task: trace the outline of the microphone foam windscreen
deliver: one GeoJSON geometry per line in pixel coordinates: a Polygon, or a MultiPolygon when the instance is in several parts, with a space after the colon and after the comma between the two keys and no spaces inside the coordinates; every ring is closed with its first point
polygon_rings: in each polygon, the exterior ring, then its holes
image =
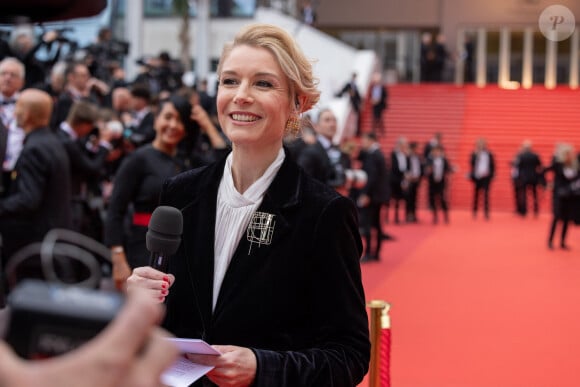
{"type": "Polygon", "coordinates": [[[167,255],[175,253],[180,245],[183,226],[183,217],[181,211],[174,207],[168,206],[159,206],[154,211],[149,222],[149,227],[146,236],[146,247],[151,252],[159,252],[167,255]]]}

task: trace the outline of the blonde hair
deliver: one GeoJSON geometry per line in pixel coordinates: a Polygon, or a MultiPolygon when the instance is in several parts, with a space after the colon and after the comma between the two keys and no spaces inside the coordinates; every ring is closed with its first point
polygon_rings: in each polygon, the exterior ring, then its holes
{"type": "Polygon", "coordinates": [[[557,161],[562,163],[566,163],[568,154],[571,156],[571,161],[570,165],[574,170],[578,170],[579,165],[578,164],[578,160],[575,156],[574,148],[571,144],[567,143],[562,143],[557,145],[556,157],[557,161]]]}
{"type": "Polygon", "coordinates": [[[264,48],[271,52],[279,64],[282,70],[288,79],[290,87],[290,96],[293,100],[299,113],[305,112],[313,107],[318,101],[320,97],[320,92],[317,87],[318,81],[313,75],[312,66],[311,62],[307,59],[300,48],[290,34],[279,27],[268,24],[251,24],[239,31],[233,42],[226,44],[223,49],[217,69],[218,77],[221,73],[222,65],[224,61],[235,47],[242,45],[264,48]]]}

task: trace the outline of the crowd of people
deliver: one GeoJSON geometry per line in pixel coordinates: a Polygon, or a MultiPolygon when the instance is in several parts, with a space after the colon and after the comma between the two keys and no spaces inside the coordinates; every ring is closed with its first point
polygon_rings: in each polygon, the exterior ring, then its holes
{"type": "Polygon", "coordinates": [[[547,243],[549,250],[554,248],[554,239],[557,226],[561,225],[559,247],[563,249],[569,248],[566,242],[568,227],[569,223],[580,224],[580,154],[575,151],[573,145],[566,143],[560,143],[556,144],[554,153],[549,164],[543,164],[539,155],[533,148],[531,141],[527,140],[522,143],[521,149],[517,153],[512,163],[512,175],[516,213],[522,216],[526,216],[531,208],[534,216],[538,216],[539,211],[538,190],[549,188],[552,194],[552,219],[549,229],[547,243]],[[527,203],[530,196],[532,200],[531,206],[527,203]]]}
{"type": "Polygon", "coordinates": [[[112,40],[108,29],[102,29],[95,44],[86,49],[87,54],[81,58],[59,57],[57,52],[50,62],[40,62],[34,54],[39,46],[54,44],[59,41],[59,31],[45,31],[34,48],[31,28],[16,27],[0,53],[0,159],[2,163],[2,177],[0,181],[0,233],[3,237],[1,261],[4,268],[15,253],[24,247],[41,240],[48,230],[55,228],[70,229],[106,244],[113,253],[113,265],[109,268],[103,263],[103,271],[112,270],[119,287],[129,275],[128,268],[144,262],[144,234],[148,220],[147,216],[156,206],[163,179],[185,170],[209,164],[228,152],[228,141],[217,121],[214,99],[201,81],[197,88],[184,87],[165,53],[144,64],[143,71],[133,80],[126,79],[119,65],[120,43],[112,40]],[[141,252],[141,261],[132,258],[141,252]],[[138,251],[134,251],[141,241],[143,245],[138,251]]]}

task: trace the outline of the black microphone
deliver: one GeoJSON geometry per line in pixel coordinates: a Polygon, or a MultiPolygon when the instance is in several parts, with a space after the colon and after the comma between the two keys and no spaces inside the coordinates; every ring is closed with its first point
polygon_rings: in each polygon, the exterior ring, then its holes
{"type": "Polygon", "coordinates": [[[153,212],[151,217],[146,235],[146,247],[151,253],[150,266],[163,272],[167,272],[169,256],[176,252],[181,242],[181,236],[183,228],[183,219],[181,211],[174,207],[168,206],[159,206],[153,212]]]}

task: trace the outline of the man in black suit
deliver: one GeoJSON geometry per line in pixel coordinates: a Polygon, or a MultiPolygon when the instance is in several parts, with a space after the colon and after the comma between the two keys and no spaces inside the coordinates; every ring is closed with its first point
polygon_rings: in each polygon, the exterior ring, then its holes
{"type": "Polygon", "coordinates": [[[345,171],[350,167],[350,161],[347,155],[340,151],[340,149],[333,144],[333,138],[336,132],[337,126],[336,118],[332,110],[326,108],[319,112],[317,123],[314,126],[316,134],[316,142],[305,146],[297,157],[297,163],[310,175],[316,179],[334,188],[341,188],[346,182],[346,178],[345,171]]]}
{"type": "Polygon", "coordinates": [[[449,223],[447,192],[447,176],[454,171],[454,169],[444,154],[441,146],[437,145],[431,149],[429,158],[426,161],[426,174],[428,178],[428,191],[429,205],[433,215],[433,224],[438,224],[438,209],[441,209],[443,213],[445,223],[449,223]]]}
{"type": "Polygon", "coordinates": [[[388,91],[386,87],[383,83],[380,73],[373,74],[373,80],[371,86],[371,100],[373,116],[372,127],[372,131],[376,133],[385,134],[385,130],[383,120],[383,112],[387,109],[388,105],[388,91]]]}
{"type": "Polygon", "coordinates": [[[524,217],[527,213],[527,192],[531,191],[533,199],[533,207],[534,215],[537,216],[539,212],[539,209],[537,193],[537,187],[540,182],[540,177],[542,173],[542,165],[538,154],[533,151],[531,141],[527,140],[523,142],[522,149],[516,160],[518,171],[518,181],[520,189],[519,193],[520,195],[520,214],[524,217]]]}
{"type": "Polygon", "coordinates": [[[345,93],[348,93],[352,110],[356,117],[355,118],[356,126],[355,130],[356,136],[360,136],[361,132],[361,116],[362,98],[359,92],[358,87],[356,82],[357,74],[353,73],[350,81],[344,85],[340,92],[335,96],[340,97],[345,93]]]}
{"type": "Polygon", "coordinates": [[[10,190],[6,198],[0,199],[0,232],[4,242],[2,258],[5,262],[20,248],[34,242],[40,241],[48,231],[54,228],[71,228],[70,197],[70,167],[66,151],[56,135],[48,127],[52,109],[52,98],[46,93],[36,89],[29,89],[22,92],[16,105],[15,114],[18,125],[24,129],[26,135],[23,148],[14,170],[10,190]]]}
{"type": "Polygon", "coordinates": [[[86,100],[98,104],[101,102],[105,95],[109,94],[110,89],[107,84],[91,76],[89,69],[86,64],[79,62],[68,64],[65,73],[66,83],[65,90],[59,97],[54,107],[50,123],[51,128],[56,131],[61,123],[66,120],[70,109],[75,101],[86,100]]]}
{"type": "Polygon", "coordinates": [[[472,153],[470,161],[470,178],[474,184],[473,215],[474,219],[476,217],[478,209],[479,197],[480,192],[483,192],[484,210],[485,219],[489,219],[489,188],[495,173],[495,164],[493,154],[488,149],[485,139],[481,138],[476,141],[476,150],[472,153]]]}
{"type": "Polygon", "coordinates": [[[417,213],[417,200],[419,188],[424,172],[424,165],[418,150],[418,143],[414,141],[409,143],[408,168],[402,185],[406,188],[406,222],[416,223],[418,222],[417,213]]]}
{"type": "Polygon", "coordinates": [[[154,121],[154,115],[151,109],[151,102],[152,98],[150,90],[148,86],[141,84],[136,84],[131,89],[131,102],[132,118],[129,122],[125,122],[127,129],[130,134],[129,139],[132,144],[137,147],[150,143],[155,138],[154,121]]]}
{"type": "Polygon", "coordinates": [[[358,206],[362,209],[364,216],[363,236],[365,237],[366,244],[365,253],[361,261],[378,261],[380,258],[380,252],[382,241],[385,237],[381,224],[381,208],[389,199],[389,193],[388,172],[385,158],[376,139],[375,133],[366,133],[362,136],[361,145],[363,155],[362,160],[362,169],[367,173],[367,183],[361,190],[358,200],[358,206]],[[372,237],[373,229],[375,234],[375,248],[372,250],[372,237]]]}
{"type": "Polygon", "coordinates": [[[409,166],[408,143],[406,137],[400,137],[397,141],[395,148],[391,153],[391,169],[390,180],[391,198],[394,202],[394,221],[397,225],[400,221],[399,212],[399,207],[406,209],[406,190],[404,189],[405,175],[407,173],[409,166]],[[404,205],[400,206],[401,202],[404,205]]]}

